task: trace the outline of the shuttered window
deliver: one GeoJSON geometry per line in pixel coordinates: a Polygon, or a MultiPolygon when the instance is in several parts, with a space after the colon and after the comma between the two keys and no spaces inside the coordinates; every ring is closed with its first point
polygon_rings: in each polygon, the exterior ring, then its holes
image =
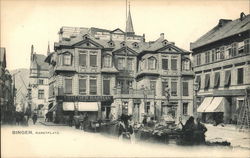
{"type": "Polygon", "coordinates": [[[82,94],[86,94],[86,79],[81,79],[83,78],[79,79],[79,93],[82,94]]]}
{"type": "Polygon", "coordinates": [[[82,66],[86,66],[86,54],[84,54],[80,53],[79,56],[79,65],[82,66]]]}
{"type": "Polygon", "coordinates": [[[224,87],[229,87],[231,84],[231,72],[232,71],[228,70],[225,72],[225,76],[224,87]]]}
{"type": "Polygon", "coordinates": [[[183,82],[183,96],[189,96],[189,93],[188,82],[183,82]]]}
{"type": "Polygon", "coordinates": [[[177,70],[177,59],[171,59],[171,69],[173,70],[177,70]]]}
{"type": "Polygon", "coordinates": [[[216,72],[214,78],[214,88],[218,88],[220,84],[220,73],[218,72],[216,72]]]}
{"type": "Polygon", "coordinates": [[[162,59],[162,69],[164,70],[168,70],[168,59],[162,59]]]}
{"type": "Polygon", "coordinates": [[[188,113],[188,103],[183,103],[183,115],[187,115],[188,113]]]}
{"type": "Polygon", "coordinates": [[[237,77],[238,75],[237,82],[239,84],[243,84],[244,78],[244,70],[243,72],[244,69],[243,68],[239,68],[237,72],[237,77]]]}
{"type": "Polygon", "coordinates": [[[201,77],[200,76],[196,76],[196,78],[195,82],[198,84],[197,89],[198,90],[200,90],[201,84],[201,77]]]}
{"type": "Polygon", "coordinates": [[[171,82],[171,96],[177,96],[177,82],[171,82]]]}
{"type": "Polygon", "coordinates": [[[72,79],[65,79],[65,93],[71,94],[72,92],[72,79]]]}
{"type": "Polygon", "coordinates": [[[103,80],[103,94],[106,95],[110,95],[110,80],[103,80]]]}
{"type": "Polygon", "coordinates": [[[210,83],[210,76],[211,75],[207,74],[205,76],[205,84],[204,89],[207,90],[209,89],[210,83]]]}
{"type": "Polygon", "coordinates": [[[90,55],[90,66],[94,67],[97,66],[97,55],[90,55]]]}
{"type": "Polygon", "coordinates": [[[90,79],[90,94],[92,95],[96,95],[97,93],[97,86],[96,79],[90,79]]]}

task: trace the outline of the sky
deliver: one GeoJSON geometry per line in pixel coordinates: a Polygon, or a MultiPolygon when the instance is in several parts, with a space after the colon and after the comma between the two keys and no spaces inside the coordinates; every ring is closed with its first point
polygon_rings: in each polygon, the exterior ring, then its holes
{"type": "MultiPolygon", "coordinates": [[[[30,60],[31,45],[33,44],[36,53],[46,55],[49,42],[52,52],[54,43],[58,41],[58,31],[62,26],[83,27],[95,27],[113,30],[117,28],[125,29],[126,13],[126,0],[49,0],[0,0],[0,14],[1,30],[0,28],[1,37],[0,46],[6,48],[7,58],[7,68],[11,70],[19,68],[29,68],[30,60]]],[[[218,24],[219,19],[239,19],[241,11],[248,15],[250,2],[247,0],[209,0],[211,1],[202,0],[130,0],[132,19],[135,33],[139,35],[145,33],[146,41],[150,41],[158,39],[160,34],[164,33],[167,40],[173,42],[179,47],[190,51],[190,43],[195,41],[204,34],[218,24]]]]}

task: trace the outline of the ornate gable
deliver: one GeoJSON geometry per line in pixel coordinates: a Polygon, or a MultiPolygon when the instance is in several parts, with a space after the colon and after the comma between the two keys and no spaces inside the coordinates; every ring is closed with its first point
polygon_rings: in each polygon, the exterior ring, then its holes
{"type": "Polygon", "coordinates": [[[99,49],[104,47],[100,44],[88,38],[87,38],[83,40],[73,45],[73,46],[81,48],[99,48],[99,49]]]}
{"type": "Polygon", "coordinates": [[[113,52],[115,55],[127,56],[125,55],[130,56],[136,56],[137,54],[137,52],[136,52],[130,48],[128,46],[127,48],[125,47],[122,48],[117,50],[113,52]]]}
{"type": "Polygon", "coordinates": [[[180,53],[184,51],[175,46],[171,44],[167,44],[169,45],[166,45],[156,51],[161,52],[165,52],[180,53]]]}

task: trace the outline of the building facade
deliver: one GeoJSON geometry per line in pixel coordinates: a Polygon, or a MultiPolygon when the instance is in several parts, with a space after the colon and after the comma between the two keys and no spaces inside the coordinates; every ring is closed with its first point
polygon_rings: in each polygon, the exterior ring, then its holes
{"type": "Polygon", "coordinates": [[[201,37],[198,40],[191,44],[192,55],[194,60],[194,65],[193,69],[195,73],[195,81],[199,84],[198,97],[198,106],[197,112],[203,117],[203,121],[212,122],[236,123],[239,117],[239,113],[245,99],[246,94],[245,93],[246,88],[250,86],[250,50],[249,41],[250,15],[246,15],[242,12],[240,18],[232,21],[232,20],[220,19],[218,25],[201,37]]]}
{"type": "Polygon", "coordinates": [[[50,88],[49,97],[49,113],[54,114],[54,121],[60,121],[65,119],[70,115],[76,112],[87,112],[91,120],[101,119],[118,118],[122,113],[132,115],[135,121],[141,121],[144,114],[158,119],[163,115],[171,115],[175,120],[181,116],[185,117],[193,115],[193,74],[191,70],[191,63],[189,57],[190,52],[186,51],[175,46],[175,44],[166,40],[163,34],[155,41],[149,42],[145,42],[145,35],[136,35],[134,31],[130,12],[129,10],[126,32],[118,28],[114,30],[109,30],[97,28],[86,28],[62,27],[59,32],[59,42],[56,42],[54,46],[55,52],[49,54],[46,59],[49,64],[49,84],[50,88]],[[168,101],[166,95],[167,91],[172,91],[168,101]]]}
{"type": "MultiPolygon", "coordinates": [[[[48,104],[49,82],[48,78],[49,70],[49,65],[45,61],[46,56],[41,54],[37,54],[34,52],[34,48],[32,44],[31,49],[30,67],[29,86],[29,104],[31,107],[31,111],[37,113],[39,117],[42,117],[47,113],[48,109],[48,104]]],[[[49,53],[49,45],[48,47],[48,55],[49,53]]]]}
{"type": "Polygon", "coordinates": [[[14,101],[14,95],[12,81],[12,77],[8,70],[6,68],[7,63],[6,58],[6,49],[4,48],[0,48],[0,97],[1,115],[1,123],[12,123],[15,110],[14,101]]]}

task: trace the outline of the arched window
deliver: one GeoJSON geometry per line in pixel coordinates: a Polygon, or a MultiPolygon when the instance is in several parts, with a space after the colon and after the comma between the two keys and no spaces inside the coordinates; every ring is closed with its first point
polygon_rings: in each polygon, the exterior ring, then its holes
{"type": "Polygon", "coordinates": [[[108,68],[112,66],[112,56],[110,55],[106,55],[104,56],[103,67],[108,68]]]}
{"type": "Polygon", "coordinates": [[[155,70],[156,68],[157,61],[155,57],[152,57],[148,58],[148,69],[151,70],[155,70]]]}

